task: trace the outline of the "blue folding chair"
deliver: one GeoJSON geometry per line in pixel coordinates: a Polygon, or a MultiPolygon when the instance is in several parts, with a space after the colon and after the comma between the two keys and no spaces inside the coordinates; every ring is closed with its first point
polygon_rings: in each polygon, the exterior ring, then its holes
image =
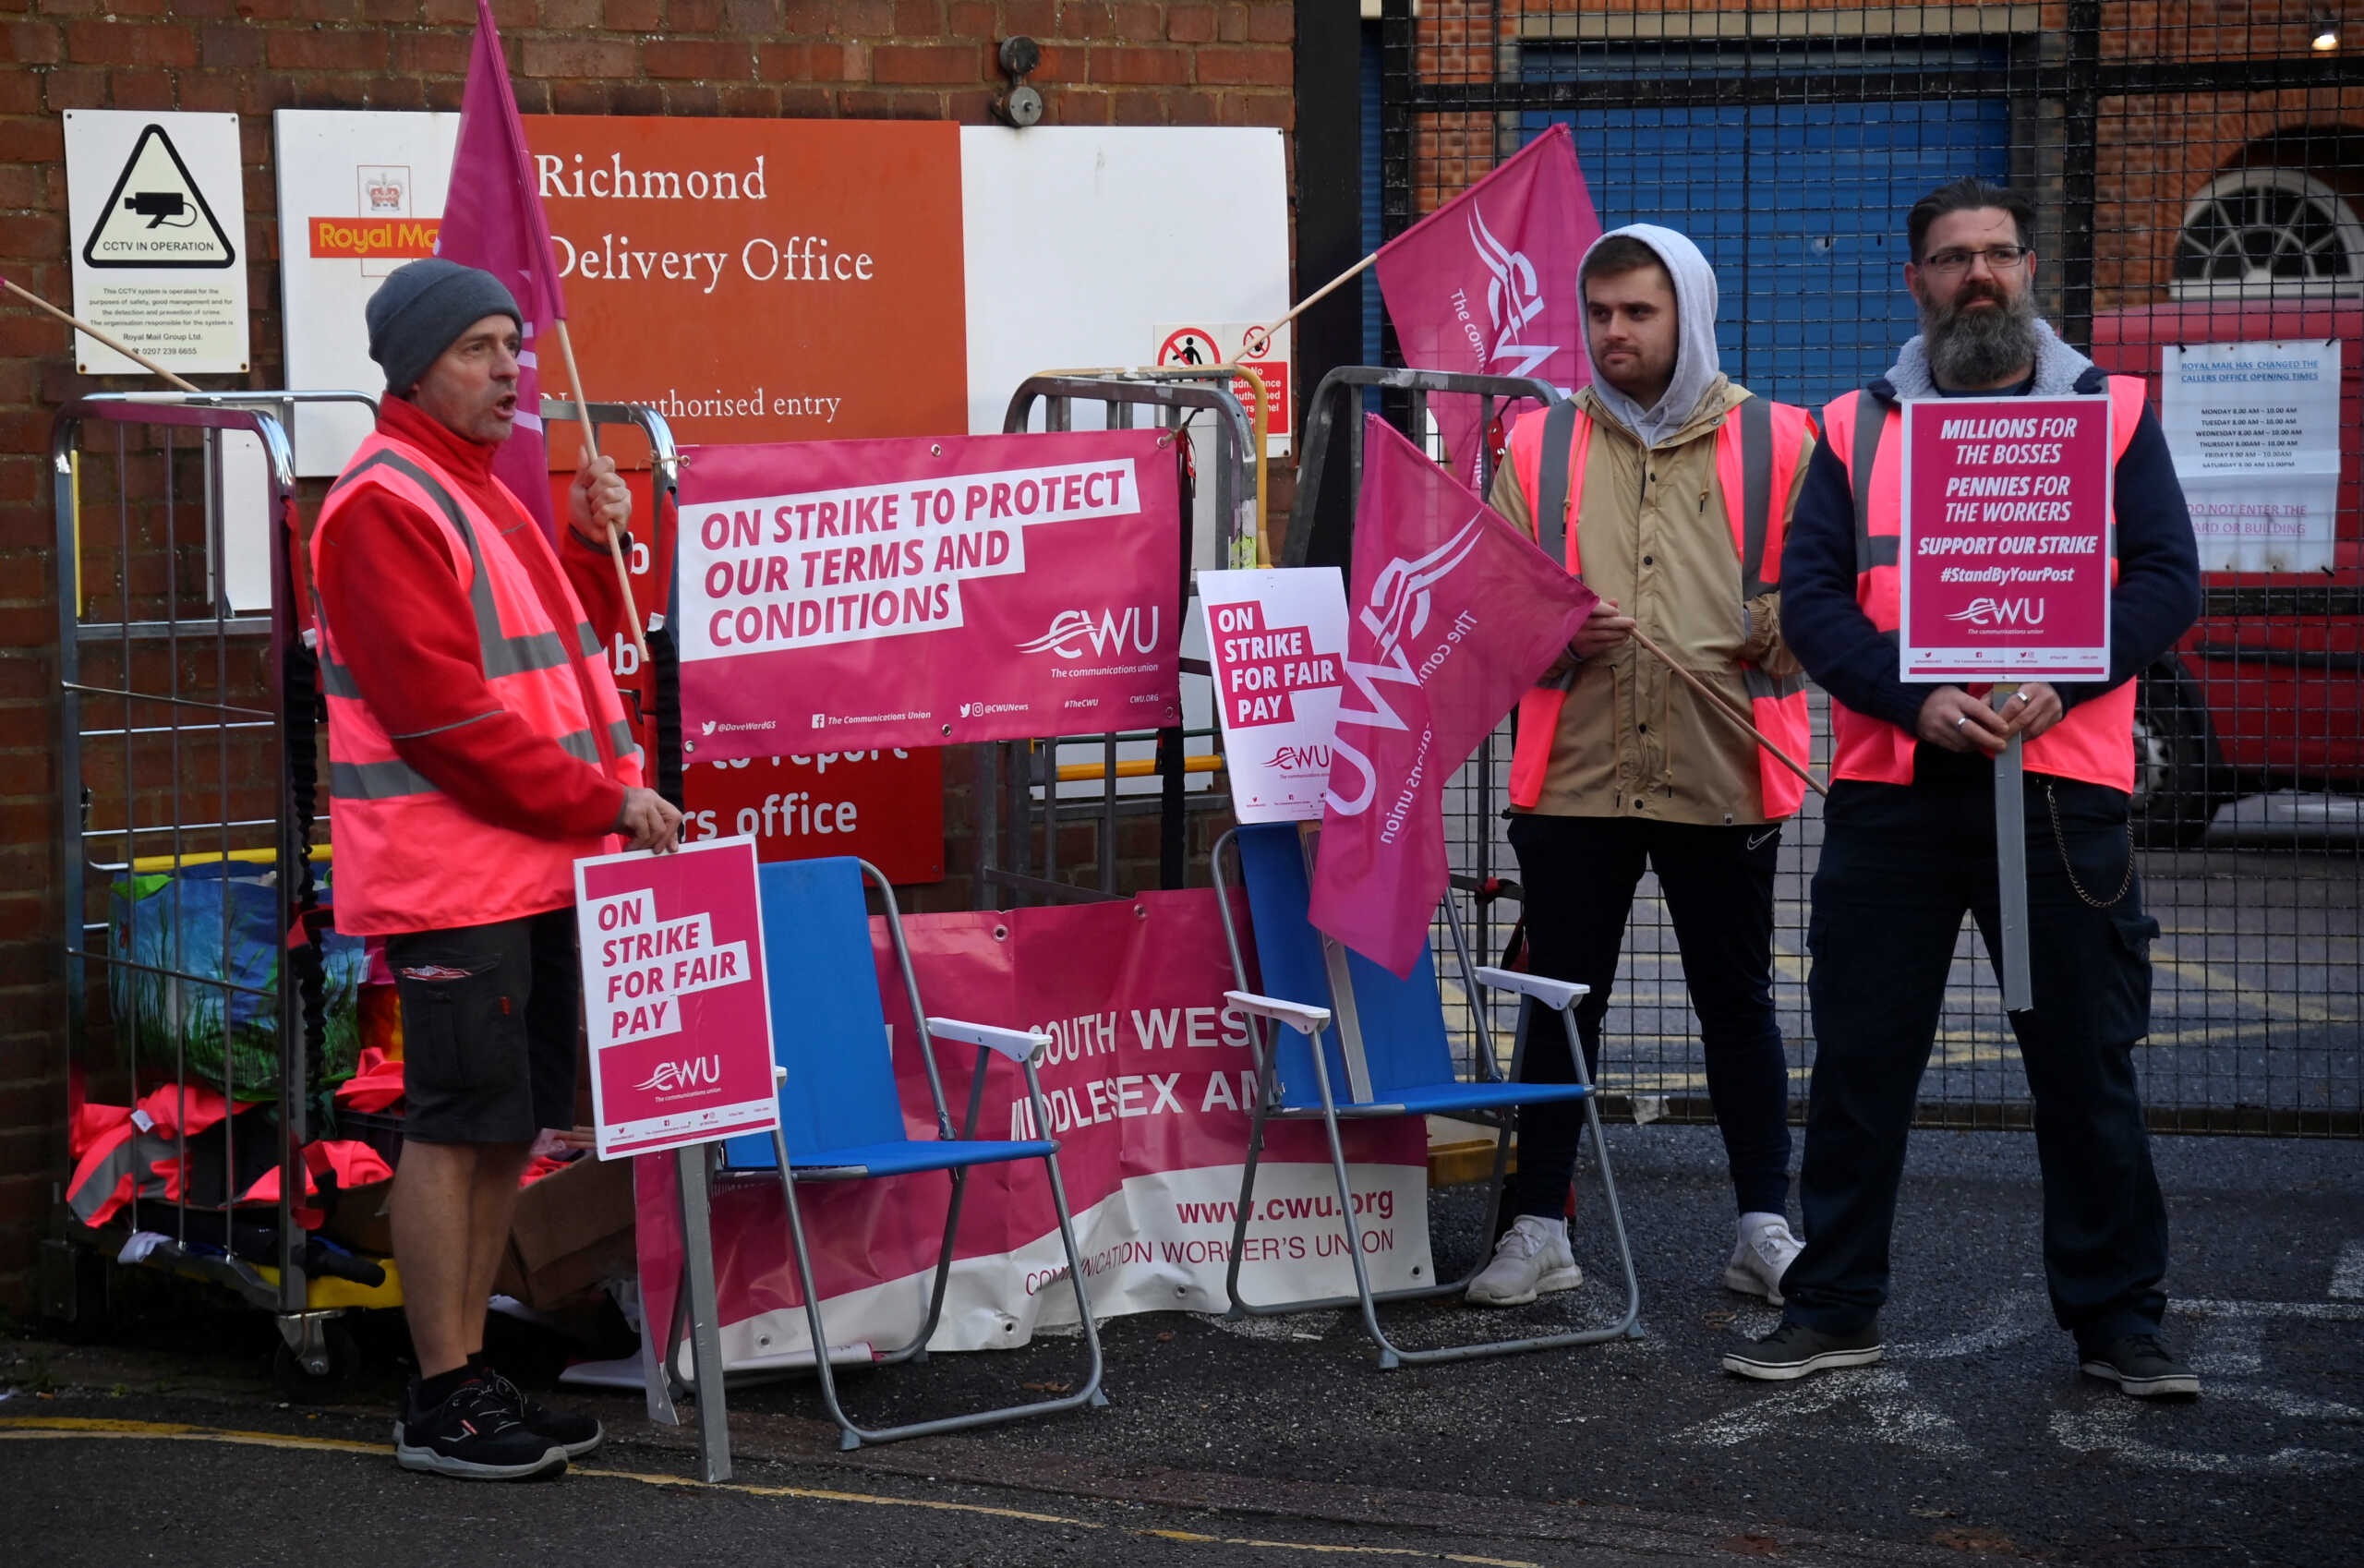
{"type": "Polygon", "coordinates": [[[766,864],[758,868],[764,943],[778,1070],[780,1129],[726,1140],[723,1158],[730,1167],[778,1168],[824,1403],[841,1429],[842,1450],[1108,1403],[1101,1389],[1103,1361],[1053,1140],[995,1141],[973,1139],[988,1067],[998,1054],[1021,1069],[1037,1128],[1052,1126],[1035,1067],[1049,1035],[926,1016],[890,885],[875,867],[850,856],[766,864]],[[1079,1391],[1065,1396],[882,1429],[860,1428],[846,1416],[839,1403],[796,1193],[798,1184],[946,1171],[951,1182],[950,1204],[924,1323],[909,1345],[874,1357],[881,1364],[923,1359],[944,1303],[970,1167],[1032,1159],[1045,1165],[1089,1359],[1089,1373],[1079,1391]],[[863,892],[865,877],[880,890],[936,1114],[937,1136],[930,1140],[909,1138],[896,1085],[863,892]],[[980,1047],[965,1119],[955,1136],[934,1051],[938,1037],[980,1047]]]}
{"type": "Polygon", "coordinates": [[[1588,986],[1473,964],[1452,898],[1443,902],[1478,1036],[1478,1080],[1459,1079],[1444,1032],[1441,999],[1428,947],[1405,981],[1323,935],[1308,922],[1309,843],[1295,824],[1242,826],[1223,836],[1212,859],[1220,908],[1239,990],[1225,994],[1232,1005],[1277,1029],[1250,1031],[1259,1079],[1227,1281],[1232,1315],[1270,1315],[1359,1305],[1367,1332],[1379,1346],[1381,1367],[1459,1359],[1640,1337],[1638,1282],[1582,1052],[1574,1053],[1578,1081],[1568,1085],[1515,1082],[1527,1035],[1525,1012],[1515,1038],[1511,1080],[1500,1076],[1482,999],[1484,989],[1509,992],[1559,1013],[1574,1040],[1574,1005],[1588,986]],[[1488,1236],[1497,1223],[1515,1110],[1522,1104],[1583,1100],[1626,1287],[1625,1312],[1610,1325],[1549,1335],[1413,1350],[1394,1345],[1379,1324],[1377,1303],[1461,1294],[1485,1260],[1458,1281],[1374,1294],[1355,1231],[1353,1202],[1340,1128],[1345,1120],[1441,1114],[1499,1128],[1488,1236]],[[1260,1305],[1244,1299],[1238,1284],[1257,1170],[1268,1122],[1314,1119],[1325,1126],[1357,1296],[1260,1305]],[[1246,887],[1262,991],[1251,993],[1224,870],[1225,847],[1235,850],[1246,887]]]}

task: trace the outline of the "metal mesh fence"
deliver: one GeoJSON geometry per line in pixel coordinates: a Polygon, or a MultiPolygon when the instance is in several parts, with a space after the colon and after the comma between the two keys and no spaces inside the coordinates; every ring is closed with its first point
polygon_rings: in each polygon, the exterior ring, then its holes
{"type": "MultiPolygon", "coordinates": [[[[2151,1045],[2139,1057],[2155,1127],[2364,1137],[2364,19],[2314,5],[2002,4],[1853,7],[1741,0],[1681,11],[1630,0],[1386,0],[1366,42],[1381,178],[1367,193],[1380,238],[1399,233],[1554,123],[1569,126],[1603,225],[1658,222],[1691,235],[1719,271],[1723,368],[1760,394],[1814,408],[1882,372],[1917,326],[1900,279],[1905,210],[1926,190],[1968,173],[2013,185],[2036,203],[2039,306],[2068,340],[2113,372],[2149,377],[2158,408],[2176,365],[2279,345],[2338,366],[2337,476],[2314,478],[2312,514],[2300,517],[2290,485],[2187,476],[2206,570],[2203,618],[2139,689],[2137,808],[2146,901],[2158,919],[2151,1045]]],[[[1673,1116],[1706,1116],[1705,1080],[1671,928],[1646,876],[1634,907],[1608,1023],[1605,1086],[1673,1116]]],[[[2026,1086],[1983,951],[1966,925],[1924,1096],[1924,1125],[2024,1126],[2026,1086]]],[[[1814,1051],[1804,996],[1806,891],[1821,838],[1814,799],[1784,835],[1776,937],[1776,997],[1800,1095],[1814,1051]]],[[[1515,875],[1494,800],[1469,768],[1447,796],[1457,869],[1515,875]]],[[[1515,906],[1495,904],[1483,928],[1497,951],[1515,906]]],[[[1828,733],[1816,695],[1816,771],[1828,766],[1828,733]]],[[[1496,735],[1490,779],[1507,776],[1508,733],[1496,735]]],[[[1374,321],[1386,362],[1397,362],[1392,329],[1374,321]]],[[[2182,469],[2193,445],[2171,434],[2182,469]]]]}

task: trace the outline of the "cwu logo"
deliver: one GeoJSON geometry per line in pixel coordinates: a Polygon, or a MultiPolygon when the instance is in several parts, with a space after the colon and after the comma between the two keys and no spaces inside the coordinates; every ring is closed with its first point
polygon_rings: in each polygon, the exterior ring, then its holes
{"type": "Polygon", "coordinates": [[[1526,330],[1547,308],[1536,269],[1523,252],[1512,249],[1486,228],[1481,212],[1473,202],[1468,230],[1478,259],[1492,276],[1487,297],[1489,318],[1496,338],[1488,361],[1492,373],[1518,376],[1533,375],[1561,350],[1559,344],[1528,343],[1526,330]]]}
{"type": "Polygon", "coordinates": [[[1983,596],[1972,600],[1967,609],[1947,615],[1947,620],[1983,628],[2015,625],[2040,626],[2044,620],[2046,606],[2044,599],[2026,597],[2002,599],[1983,596]]]}
{"type": "Polygon", "coordinates": [[[1032,654],[1047,653],[1066,661],[1130,653],[1148,654],[1157,649],[1161,622],[1159,607],[1127,607],[1120,615],[1112,608],[1103,607],[1096,620],[1091,612],[1075,609],[1061,610],[1043,635],[1019,645],[1019,651],[1032,654]]]}
{"type": "Polygon", "coordinates": [[[718,1055],[658,1063],[645,1080],[633,1087],[638,1092],[668,1092],[701,1087],[718,1087],[720,1080],[721,1057],[718,1055]]]}
{"type": "Polygon", "coordinates": [[[1332,749],[1330,745],[1285,746],[1278,748],[1266,763],[1266,766],[1285,775],[1328,775],[1332,760],[1332,749]]]}
{"type": "Polygon", "coordinates": [[[1373,634],[1382,657],[1393,653],[1404,636],[1417,635],[1426,626],[1430,613],[1432,586],[1446,576],[1477,547],[1482,527],[1482,513],[1474,515],[1465,526],[1436,549],[1415,561],[1394,558],[1374,578],[1367,607],[1358,613],[1363,625],[1373,634]]]}

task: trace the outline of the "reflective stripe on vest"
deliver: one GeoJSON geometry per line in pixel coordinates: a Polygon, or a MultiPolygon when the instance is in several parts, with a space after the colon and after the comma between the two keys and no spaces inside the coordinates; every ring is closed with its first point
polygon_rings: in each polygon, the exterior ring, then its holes
{"type": "MultiPolygon", "coordinates": [[[[1824,420],[1835,451],[1848,470],[1854,506],[1858,603],[1877,631],[1893,642],[1900,629],[1900,453],[1891,432],[1900,440],[1901,405],[1856,391],[1830,403],[1824,420]]],[[[2135,777],[2131,731],[2136,684],[2130,679],[2099,697],[2081,702],[2046,733],[2024,743],[2024,764],[2029,770],[2131,791],[2135,777]]],[[[1858,713],[1833,700],[1833,778],[1903,785],[1912,782],[1916,736],[1892,724],[1858,713]]],[[[2112,464],[2121,459],[2141,424],[2147,402],[2141,379],[2111,375],[2106,380],[2112,409],[2112,464]]],[[[2113,578],[2117,573],[2115,517],[2108,524],[2113,578]]]]}
{"type": "MultiPolygon", "coordinates": [[[[1803,410],[1751,396],[1729,412],[1717,431],[1716,466],[1741,571],[1743,600],[1778,588],[1783,511],[1813,422],[1803,410]]],[[[1544,411],[1533,464],[1526,464],[1514,440],[1510,460],[1529,501],[1539,546],[1574,573],[1582,573],[1577,528],[1570,526],[1588,459],[1592,422],[1573,399],[1544,411]]],[[[1511,804],[1530,810],[1539,802],[1562,708],[1576,674],[1573,668],[1557,687],[1535,687],[1521,699],[1509,791],[1511,804]]],[[[1803,754],[1810,742],[1810,718],[1802,675],[1777,679],[1752,665],[1741,669],[1756,729],[1792,755],[1803,754]]],[[[1803,783],[1768,753],[1759,753],[1759,782],[1763,814],[1769,819],[1791,815],[1803,801],[1803,783]]]]}
{"type": "MultiPolygon", "coordinates": [[[[487,923],[563,906],[572,897],[573,859],[604,848],[607,837],[547,838],[476,817],[397,753],[397,744],[416,737],[392,734],[363,697],[341,657],[336,627],[322,614],[320,647],[329,710],[332,838],[339,850],[339,927],[362,935],[487,923]]],[[[511,503],[489,513],[427,454],[375,434],[335,486],[314,535],[313,549],[360,485],[377,486],[439,524],[455,585],[465,587],[485,680],[496,707],[455,721],[451,729],[509,714],[574,758],[629,786],[641,780],[641,758],[598,641],[561,578],[559,602],[546,602],[536,573],[559,568],[529,521],[504,490],[494,499],[511,503]]]]}

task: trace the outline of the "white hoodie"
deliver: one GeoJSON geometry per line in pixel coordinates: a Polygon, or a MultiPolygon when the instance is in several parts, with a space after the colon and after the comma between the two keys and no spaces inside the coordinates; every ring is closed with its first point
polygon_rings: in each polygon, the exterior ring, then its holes
{"type": "Polygon", "coordinates": [[[1719,294],[1713,271],[1695,245],[1682,233],[1653,224],[1633,224],[1606,233],[1585,255],[1608,239],[1625,235],[1641,241],[1658,254],[1670,274],[1676,297],[1679,327],[1677,361],[1668,390],[1656,405],[1646,411],[1609,383],[1593,356],[1589,332],[1585,338],[1593,388],[1605,408],[1650,449],[1684,427],[1721,369],[1714,332],[1719,294]]]}

